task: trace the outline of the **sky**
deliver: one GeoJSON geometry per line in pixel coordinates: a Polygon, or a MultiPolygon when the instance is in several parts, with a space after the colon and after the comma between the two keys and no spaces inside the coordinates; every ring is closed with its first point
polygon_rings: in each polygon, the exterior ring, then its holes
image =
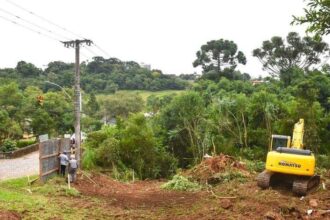
{"type": "Polygon", "coordinates": [[[306,2],[302,0],[145,0],[51,0],[0,0],[0,25],[1,29],[0,42],[0,68],[15,67],[17,63],[22,60],[33,63],[40,68],[46,68],[49,62],[54,61],[74,62],[74,49],[65,48],[58,40],[64,41],[83,37],[91,40],[99,47],[82,48],[81,60],[91,60],[93,56],[115,57],[125,61],[133,60],[134,62],[150,64],[153,69],[161,69],[165,74],[200,73],[200,68],[193,68],[192,63],[196,58],[196,53],[202,45],[211,40],[226,39],[234,41],[247,58],[247,65],[237,67],[242,72],[248,72],[252,77],[267,76],[258,60],[252,56],[252,50],[261,46],[264,40],[268,40],[273,36],[285,37],[291,31],[295,31],[304,36],[306,27],[290,25],[293,15],[302,15],[306,2]],[[35,30],[39,30],[35,25],[42,27],[48,31],[42,30],[43,35],[24,28],[20,24],[35,30]],[[35,13],[28,13],[22,9],[35,13]],[[20,25],[12,23],[13,20],[20,25]],[[49,21],[57,25],[52,25],[49,21]]]}

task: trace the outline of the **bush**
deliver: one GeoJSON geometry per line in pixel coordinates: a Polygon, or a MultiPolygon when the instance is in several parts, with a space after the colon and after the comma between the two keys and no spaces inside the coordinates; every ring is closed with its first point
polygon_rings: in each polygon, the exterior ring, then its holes
{"type": "Polygon", "coordinates": [[[97,162],[98,165],[106,167],[111,167],[115,165],[113,164],[118,164],[120,160],[120,150],[119,141],[114,138],[108,138],[101,143],[99,148],[95,150],[95,158],[97,162]]]}
{"type": "Polygon", "coordinates": [[[17,149],[16,144],[16,142],[12,140],[8,139],[6,139],[0,148],[0,152],[8,152],[13,151],[17,149]]]}
{"type": "Polygon", "coordinates": [[[317,167],[320,168],[330,169],[330,155],[317,155],[316,158],[317,167]]]}
{"type": "Polygon", "coordinates": [[[266,159],[267,151],[264,149],[260,147],[255,147],[251,148],[242,148],[239,153],[240,156],[246,159],[251,160],[260,160],[264,161],[266,159]]]}
{"type": "Polygon", "coordinates": [[[37,142],[34,140],[29,139],[27,140],[21,140],[17,141],[17,146],[15,147],[19,148],[23,148],[27,146],[35,144],[37,142]]]}
{"type": "Polygon", "coordinates": [[[186,178],[180,175],[175,175],[172,180],[169,181],[161,186],[162,189],[174,190],[181,191],[196,191],[201,189],[201,186],[197,183],[191,182],[186,178]]]}
{"type": "Polygon", "coordinates": [[[95,154],[96,154],[94,149],[89,148],[85,148],[84,151],[82,159],[82,165],[84,169],[92,169],[96,167],[96,158],[95,154]]]}
{"type": "Polygon", "coordinates": [[[265,163],[264,161],[254,160],[247,160],[246,162],[245,160],[248,169],[250,173],[251,172],[258,172],[256,173],[262,172],[265,168],[265,163]]]}
{"type": "Polygon", "coordinates": [[[175,172],[177,165],[177,161],[172,155],[168,153],[155,136],[152,129],[147,120],[142,114],[135,114],[137,115],[132,115],[125,121],[119,120],[116,127],[105,126],[99,131],[89,134],[88,138],[85,144],[86,152],[84,153],[83,162],[84,167],[91,168],[96,165],[105,168],[112,168],[116,176],[121,179],[121,175],[125,179],[134,169],[135,177],[140,179],[166,177],[171,175],[175,172]]]}

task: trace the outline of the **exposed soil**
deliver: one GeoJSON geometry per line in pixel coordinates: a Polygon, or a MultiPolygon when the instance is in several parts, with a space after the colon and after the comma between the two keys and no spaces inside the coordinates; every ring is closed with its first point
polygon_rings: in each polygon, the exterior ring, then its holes
{"type": "Polygon", "coordinates": [[[181,205],[189,204],[199,199],[205,193],[197,192],[199,193],[189,192],[181,192],[167,191],[160,189],[160,185],[165,182],[159,181],[139,181],[128,184],[119,182],[104,175],[99,174],[91,177],[94,182],[83,176],[82,175],[77,183],[73,186],[83,194],[90,196],[100,197],[104,199],[109,199],[111,205],[113,206],[129,208],[150,208],[171,206],[180,204],[181,205]]]}
{"type": "MultiPolygon", "coordinates": [[[[89,179],[81,176],[78,181],[74,186],[85,196],[89,198],[97,198],[103,201],[101,205],[104,212],[112,212],[104,216],[105,218],[134,219],[271,219],[275,220],[282,219],[330,219],[330,212],[325,211],[330,209],[330,191],[320,189],[303,198],[295,197],[286,186],[279,186],[274,189],[264,190],[260,190],[256,184],[255,177],[251,177],[246,183],[241,183],[237,181],[233,181],[219,185],[210,189],[205,189],[199,192],[186,192],[166,191],[159,188],[163,181],[140,181],[133,183],[121,183],[101,174],[95,174],[89,179]],[[307,210],[312,210],[313,213],[307,214],[307,210]],[[310,206],[312,200],[314,207],[310,206]]],[[[94,205],[84,202],[79,202],[77,198],[75,204],[82,206],[82,208],[90,208],[94,205]]]]}
{"type": "Polygon", "coordinates": [[[18,220],[22,219],[19,213],[12,211],[1,211],[0,209],[0,219],[3,220],[18,220]]]}

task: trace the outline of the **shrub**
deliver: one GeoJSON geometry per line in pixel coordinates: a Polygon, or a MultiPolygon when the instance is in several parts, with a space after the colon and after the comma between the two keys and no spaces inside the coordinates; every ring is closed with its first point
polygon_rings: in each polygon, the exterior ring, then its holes
{"type": "Polygon", "coordinates": [[[252,148],[242,148],[239,153],[240,156],[249,160],[262,160],[262,161],[266,159],[267,151],[264,149],[260,147],[254,147],[252,148]]]}
{"type": "Polygon", "coordinates": [[[198,183],[196,183],[190,181],[186,178],[180,175],[175,175],[172,180],[169,181],[161,186],[162,189],[174,190],[181,191],[196,191],[202,188],[201,187],[198,183]]]}
{"type": "Polygon", "coordinates": [[[111,167],[115,164],[118,164],[120,160],[120,150],[119,141],[114,138],[108,138],[101,143],[99,148],[95,150],[95,158],[97,162],[98,165],[106,167],[111,167]]]}
{"type": "Polygon", "coordinates": [[[27,146],[35,144],[37,142],[34,140],[29,139],[27,140],[21,140],[17,141],[17,146],[15,147],[19,148],[23,148],[27,146]]]}
{"type": "Polygon", "coordinates": [[[91,169],[95,167],[96,166],[95,162],[96,164],[96,157],[95,153],[96,154],[94,149],[89,148],[85,148],[84,151],[82,159],[82,164],[83,168],[87,169],[91,169]]]}
{"type": "Polygon", "coordinates": [[[247,160],[246,162],[245,160],[248,170],[251,172],[262,172],[265,168],[265,163],[264,161],[254,160],[247,160]]]}
{"type": "Polygon", "coordinates": [[[330,155],[317,155],[316,158],[317,167],[319,168],[323,168],[330,169],[330,155]]]}
{"type": "Polygon", "coordinates": [[[0,148],[0,151],[3,152],[8,152],[13,151],[17,149],[16,144],[16,142],[12,140],[8,139],[6,139],[0,148]]]}
{"type": "Polygon", "coordinates": [[[105,168],[112,168],[115,175],[119,178],[127,176],[134,170],[136,177],[140,179],[164,177],[172,175],[176,171],[177,161],[173,156],[167,152],[160,142],[155,136],[152,129],[147,120],[142,114],[135,114],[137,115],[132,115],[125,121],[118,120],[117,127],[104,126],[102,130],[89,134],[88,138],[85,144],[87,149],[84,154],[83,163],[86,168],[89,167],[91,168],[95,165],[105,168]],[[118,173],[124,173],[122,175],[118,173]]]}

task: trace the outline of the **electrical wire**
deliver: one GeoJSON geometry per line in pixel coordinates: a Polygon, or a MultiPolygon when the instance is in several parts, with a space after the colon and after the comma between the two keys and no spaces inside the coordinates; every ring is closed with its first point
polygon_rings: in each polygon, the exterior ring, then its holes
{"type": "MultiPolygon", "coordinates": [[[[29,10],[25,8],[10,0],[6,0],[8,3],[24,11],[29,14],[34,16],[60,29],[77,37],[83,39],[87,39],[66,28],[55,23],[48,19],[29,10]]],[[[30,24],[36,27],[46,30],[47,32],[55,34],[59,36],[64,37],[48,29],[33,23],[33,22],[28,21],[12,13],[11,14],[11,15],[17,17],[15,18],[21,19],[30,24]]],[[[109,53],[103,49],[98,45],[94,43],[92,44],[100,51],[106,55],[106,56],[111,57],[109,53]]],[[[96,56],[98,56],[95,52],[90,49],[86,47],[85,47],[88,51],[96,56]]],[[[70,39],[66,37],[65,37],[63,38],[70,39]]],[[[18,23],[14,22],[12,22],[16,24],[18,23]]],[[[40,34],[42,33],[38,32],[36,32],[40,34]]]]}
{"type": "Polygon", "coordinates": [[[81,46],[87,50],[87,51],[95,56],[100,56],[98,54],[93,51],[93,50],[88,47],[84,45],[81,46]]]}
{"type": "Polygon", "coordinates": [[[8,11],[4,9],[0,8],[0,12],[1,11],[16,18],[21,20],[33,26],[43,30],[50,33],[51,34],[57,35],[57,37],[64,38],[68,40],[72,40],[71,39],[64,36],[55,32],[44,27],[34,23],[15,14],[8,11]]]}
{"type": "Polygon", "coordinates": [[[59,25],[42,16],[39,15],[23,7],[12,1],[8,0],[6,0],[8,3],[28,13],[48,23],[56,27],[73,35],[79,38],[85,39],[85,38],[75,33],[74,32],[67,29],[66,28],[59,25]]]}
{"type": "Polygon", "coordinates": [[[28,30],[36,33],[43,36],[56,41],[60,42],[62,41],[54,37],[48,35],[39,31],[33,29],[29,27],[19,23],[15,21],[5,17],[1,15],[0,14],[0,18],[2,18],[2,19],[14,24],[24,28],[28,30]]]}
{"type": "Polygon", "coordinates": [[[100,50],[102,52],[109,57],[111,57],[109,53],[106,52],[108,51],[103,50],[101,47],[94,43],[94,46],[100,50]]]}

